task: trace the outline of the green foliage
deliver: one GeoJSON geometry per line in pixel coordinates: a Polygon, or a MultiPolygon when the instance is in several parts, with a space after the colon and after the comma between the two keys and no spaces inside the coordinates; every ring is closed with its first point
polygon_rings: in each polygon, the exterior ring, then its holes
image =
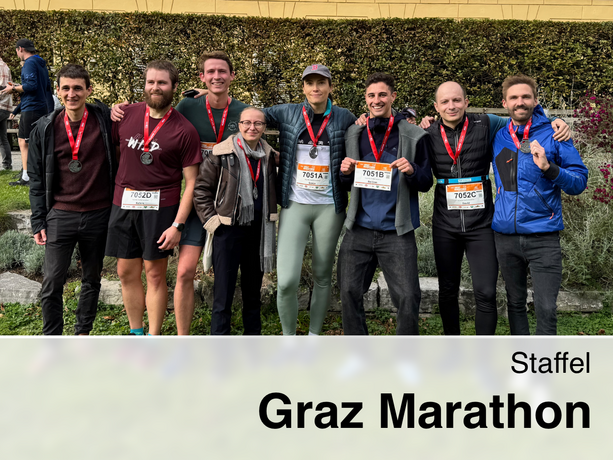
{"type": "Polygon", "coordinates": [[[14,176],[15,172],[6,170],[7,171],[0,171],[0,233],[11,228],[12,223],[7,217],[6,213],[11,211],[30,209],[29,196],[29,187],[19,187],[9,186],[9,182],[14,181],[15,177],[14,176]]]}
{"type": "Polygon", "coordinates": [[[18,266],[22,265],[27,255],[32,251],[33,251],[36,245],[32,239],[27,235],[18,232],[14,230],[9,230],[0,236],[0,269],[6,270],[18,266]]]}
{"type": "Polygon", "coordinates": [[[535,77],[550,93],[569,99],[572,94],[584,94],[588,90],[598,93],[608,92],[613,73],[610,58],[613,51],[613,24],[605,22],[504,21],[467,19],[460,21],[432,18],[356,20],[313,20],[150,13],[104,13],[73,11],[42,11],[0,10],[0,53],[9,64],[14,75],[19,75],[19,63],[14,51],[14,44],[19,37],[28,36],[36,43],[42,57],[50,63],[55,71],[63,64],[71,62],[83,64],[90,70],[97,96],[108,104],[123,100],[140,100],[142,92],[142,71],[145,63],[153,59],[168,59],[174,62],[181,74],[180,90],[202,84],[198,78],[198,56],[205,50],[224,49],[232,57],[237,70],[232,94],[240,100],[262,106],[303,100],[299,78],[306,65],[318,62],[328,65],[332,69],[335,102],[357,114],[364,109],[363,84],[368,74],[378,70],[394,74],[398,82],[398,106],[410,104],[421,114],[432,113],[432,95],[438,83],[452,79],[465,85],[473,106],[500,107],[502,81],[508,74],[525,73],[535,77]]]}
{"type": "Polygon", "coordinates": [[[27,253],[23,259],[23,266],[26,272],[31,275],[35,275],[42,274],[45,255],[45,248],[42,246],[38,246],[36,245],[27,253]]]}

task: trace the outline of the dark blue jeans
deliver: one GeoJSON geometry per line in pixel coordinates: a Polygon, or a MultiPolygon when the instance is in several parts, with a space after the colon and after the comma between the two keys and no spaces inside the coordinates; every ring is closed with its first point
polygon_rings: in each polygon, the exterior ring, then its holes
{"type": "Polygon", "coordinates": [[[340,248],[338,264],[338,278],[341,295],[343,331],[345,335],[368,335],[363,302],[363,295],[368,289],[377,266],[380,265],[387,282],[392,303],[398,309],[396,335],[419,335],[418,320],[421,293],[419,283],[417,261],[417,249],[413,230],[399,237],[396,232],[381,232],[354,225],[353,230],[347,230],[340,248]]]}
{"type": "Polygon", "coordinates": [[[41,295],[41,302],[43,317],[43,335],[61,335],[64,327],[62,294],[75,245],[78,243],[81,257],[82,275],[81,292],[76,313],[75,335],[90,333],[96,317],[108,224],[111,207],[96,211],[80,212],[51,209],[47,216],[47,241],[45,250],[44,273],[41,295]]]}
{"type": "Polygon", "coordinates": [[[527,294],[527,282],[528,268],[531,275],[534,293],[534,303],[537,320],[536,335],[557,335],[557,308],[556,301],[561,284],[562,272],[562,258],[558,232],[529,234],[525,235],[507,235],[495,232],[495,239],[497,255],[500,269],[504,279],[507,293],[509,322],[512,335],[530,335],[526,306],[527,294]]]}

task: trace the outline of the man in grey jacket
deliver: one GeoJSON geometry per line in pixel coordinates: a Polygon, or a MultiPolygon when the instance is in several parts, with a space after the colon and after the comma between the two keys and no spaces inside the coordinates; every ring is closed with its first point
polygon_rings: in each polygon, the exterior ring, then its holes
{"type": "Polygon", "coordinates": [[[383,73],[375,73],[367,78],[365,96],[370,115],[365,126],[355,125],[348,129],[346,135],[346,156],[340,168],[340,179],[344,186],[351,189],[351,198],[345,223],[347,230],[340,249],[338,267],[342,306],[344,335],[368,335],[362,296],[369,287],[377,265],[380,265],[389,287],[392,302],[397,310],[397,335],[418,335],[418,317],[421,295],[418,276],[417,253],[414,231],[419,225],[419,213],[418,192],[426,192],[432,187],[432,175],[428,157],[427,134],[422,129],[408,123],[403,115],[392,111],[392,105],[396,97],[394,77],[383,73]]]}

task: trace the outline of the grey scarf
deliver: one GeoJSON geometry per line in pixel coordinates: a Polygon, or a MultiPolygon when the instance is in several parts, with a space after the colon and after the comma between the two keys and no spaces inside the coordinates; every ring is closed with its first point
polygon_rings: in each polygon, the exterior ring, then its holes
{"type": "Polygon", "coordinates": [[[239,225],[249,225],[254,219],[254,207],[253,190],[254,184],[249,167],[243,151],[238,144],[237,139],[240,139],[246,155],[251,158],[261,159],[261,174],[264,174],[263,181],[263,195],[262,224],[260,246],[260,261],[262,272],[271,272],[274,268],[276,259],[275,254],[276,250],[275,223],[268,221],[269,211],[269,199],[268,180],[267,173],[268,169],[267,164],[268,160],[260,142],[255,151],[251,149],[244,139],[240,132],[233,138],[234,149],[239,160],[241,175],[239,182],[239,189],[238,193],[241,198],[241,208],[239,216],[239,225]]]}

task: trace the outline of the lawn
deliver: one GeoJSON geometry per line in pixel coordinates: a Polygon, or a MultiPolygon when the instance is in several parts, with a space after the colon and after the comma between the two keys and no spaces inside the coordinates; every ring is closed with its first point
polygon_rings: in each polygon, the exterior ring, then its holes
{"type": "MultiPolygon", "coordinates": [[[[7,304],[0,306],[0,335],[40,335],[42,331],[42,317],[40,304],[32,305],[7,304]]],[[[562,312],[558,314],[558,335],[613,335],[613,319],[609,304],[602,311],[588,314],[562,312]]],[[[122,306],[112,306],[100,304],[92,335],[126,335],[129,331],[127,316],[122,306]]],[[[366,319],[371,335],[393,335],[395,331],[395,320],[389,312],[382,310],[377,310],[366,319]]],[[[262,335],[280,335],[282,331],[275,306],[268,305],[262,308],[262,335]]],[[[197,308],[191,328],[191,335],[209,335],[211,316],[209,308],[197,308]]],[[[438,314],[420,318],[420,335],[443,335],[442,322],[438,314]]],[[[67,294],[64,317],[65,321],[64,335],[74,334],[75,312],[78,301],[72,296],[67,294]]],[[[326,318],[322,335],[342,335],[342,322],[340,316],[331,314],[326,318]]],[[[174,312],[168,310],[162,330],[162,335],[176,335],[176,327],[174,312]]],[[[463,335],[475,335],[474,317],[461,316],[461,329],[463,335]]],[[[299,312],[297,335],[308,335],[309,316],[307,312],[299,312]]],[[[240,308],[235,307],[232,318],[232,334],[242,334],[242,321],[240,308]]],[[[510,335],[507,318],[498,318],[497,335],[510,335]]],[[[536,326],[536,319],[533,312],[529,312],[529,319],[532,333],[536,326]]],[[[68,292],[74,292],[74,282],[65,292],[65,296],[68,292]]]]}

